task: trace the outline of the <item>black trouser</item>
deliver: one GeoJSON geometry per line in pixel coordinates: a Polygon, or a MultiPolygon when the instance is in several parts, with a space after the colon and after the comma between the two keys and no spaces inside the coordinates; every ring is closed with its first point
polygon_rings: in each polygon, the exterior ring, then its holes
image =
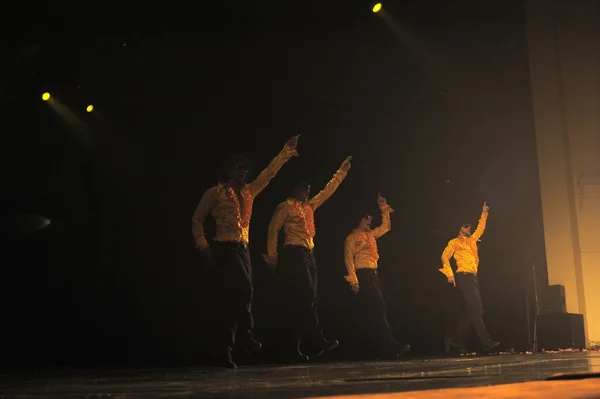
{"type": "Polygon", "coordinates": [[[322,343],[323,337],[318,318],[316,301],[317,279],[317,267],[313,251],[303,246],[288,245],[282,248],[279,253],[278,264],[275,275],[275,281],[279,311],[278,326],[280,337],[278,341],[283,352],[299,351],[300,340],[313,345],[318,345],[322,343]]]}
{"type": "Polygon", "coordinates": [[[364,352],[367,356],[385,356],[389,355],[392,356],[400,352],[400,346],[392,332],[387,319],[387,307],[382,293],[380,281],[377,270],[369,269],[358,269],[356,272],[359,283],[359,290],[355,298],[359,322],[360,352],[364,352]]]}
{"type": "Polygon", "coordinates": [[[479,290],[479,284],[477,276],[471,273],[456,273],[455,278],[457,286],[462,292],[466,303],[467,313],[462,319],[458,326],[455,336],[457,343],[464,346],[469,331],[472,325],[475,329],[480,342],[483,348],[487,347],[489,343],[490,337],[486,329],[483,319],[484,312],[479,290]]]}
{"type": "Polygon", "coordinates": [[[219,273],[219,278],[215,284],[219,284],[221,294],[217,297],[222,309],[221,315],[223,323],[222,337],[224,346],[234,349],[236,332],[238,329],[247,336],[254,326],[254,322],[251,309],[253,293],[252,274],[252,269],[249,251],[247,245],[234,242],[215,242],[212,251],[212,256],[219,273]]]}

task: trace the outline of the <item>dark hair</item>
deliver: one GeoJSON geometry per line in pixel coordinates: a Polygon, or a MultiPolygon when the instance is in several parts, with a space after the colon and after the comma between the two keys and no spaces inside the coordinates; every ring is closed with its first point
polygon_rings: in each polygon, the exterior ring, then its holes
{"type": "Polygon", "coordinates": [[[226,183],[229,179],[229,173],[234,166],[242,164],[246,166],[250,172],[253,168],[253,163],[245,156],[241,154],[232,154],[227,156],[221,165],[219,169],[217,178],[220,183],[226,183]]]}
{"type": "Polygon", "coordinates": [[[361,217],[357,219],[357,224],[361,224],[359,223],[363,220],[361,219],[370,218],[372,219],[372,215],[371,215],[367,213],[364,214],[361,215],[363,216],[359,216],[361,217]]]}
{"type": "Polygon", "coordinates": [[[296,190],[303,188],[304,189],[310,187],[310,183],[307,181],[301,181],[301,182],[294,184],[291,190],[292,194],[295,194],[296,190]]]}

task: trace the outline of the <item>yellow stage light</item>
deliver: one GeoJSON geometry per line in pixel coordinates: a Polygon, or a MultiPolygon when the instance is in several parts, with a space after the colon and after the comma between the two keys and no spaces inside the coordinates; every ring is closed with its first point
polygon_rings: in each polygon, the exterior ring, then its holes
{"type": "Polygon", "coordinates": [[[42,97],[43,100],[46,101],[50,99],[50,93],[47,92],[43,94],[42,97]]]}
{"type": "Polygon", "coordinates": [[[92,112],[94,108],[93,105],[89,105],[89,107],[88,105],[86,109],[87,111],[88,112],[92,112]]]}
{"type": "Polygon", "coordinates": [[[375,4],[373,8],[373,12],[375,13],[379,12],[382,8],[382,4],[380,3],[376,3],[378,4],[375,4]]]}

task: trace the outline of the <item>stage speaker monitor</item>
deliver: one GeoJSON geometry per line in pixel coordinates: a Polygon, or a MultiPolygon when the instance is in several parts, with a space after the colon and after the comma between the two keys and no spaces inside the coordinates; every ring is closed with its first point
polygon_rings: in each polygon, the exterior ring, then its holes
{"type": "Polygon", "coordinates": [[[563,285],[552,285],[548,287],[543,303],[543,313],[567,313],[566,304],[565,289],[563,285]]]}
{"type": "Polygon", "coordinates": [[[545,350],[574,349],[585,349],[586,345],[583,315],[566,313],[562,314],[558,313],[543,314],[538,316],[537,324],[538,338],[538,347],[545,350]]]}

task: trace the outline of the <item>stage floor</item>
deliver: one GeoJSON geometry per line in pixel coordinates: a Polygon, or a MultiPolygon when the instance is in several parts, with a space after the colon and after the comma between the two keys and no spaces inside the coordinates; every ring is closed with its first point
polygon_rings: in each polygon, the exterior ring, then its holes
{"type": "Polygon", "coordinates": [[[63,370],[51,372],[28,372],[0,375],[0,397],[86,398],[146,398],[150,397],[169,398],[302,398],[322,396],[370,393],[398,392],[457,387],[470,387],[543,380],[557,373],[600,372],[600,352],[595,352],[529,355],[501,355],[474,357],[420,359],[416,358],[393,362],[345,362],[287,366],[241,367],[235,371],[205,368],[157,369],[133,369],[78,371],[63,370]]]}

